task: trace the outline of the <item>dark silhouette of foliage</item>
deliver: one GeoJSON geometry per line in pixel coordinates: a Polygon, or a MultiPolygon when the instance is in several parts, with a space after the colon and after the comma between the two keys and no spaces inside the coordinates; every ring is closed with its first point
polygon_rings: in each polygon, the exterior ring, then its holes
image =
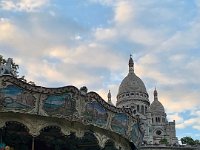
{"type": "Polygon", "coordinates": [[[160,144],[163,144],[168,145],[170,143],[166,140],[168,139],[163,138],[165,139],[161,139],[160,142],[160,144]]]}
{"type": "Polygon", "coordinates": [[[182,144],[191,145],[200,145],[200,141],[198,140],[194,140],[193,138],[189,137],[186,136],[186,137],[181,138],[181,140],[182,144]]]}

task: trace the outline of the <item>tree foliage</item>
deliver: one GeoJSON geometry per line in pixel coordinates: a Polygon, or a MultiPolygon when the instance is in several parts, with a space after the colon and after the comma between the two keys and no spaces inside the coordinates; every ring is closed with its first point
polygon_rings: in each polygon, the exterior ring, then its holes
{"type": "Polygon", "coordinates": [[[6,60],[2,57],[4,56],[0,55],[0,65],[7,63],[6,62],[6,60]]]}
{"type": "Polygon", "coordinates": [[[163,138],[165,139],[162,139],[158,142],[161,144],[169,145],[168,144],[170,143],[166,140],[168,139],[163,138]]]}
{"type": "Polygon", "coordinates": [[[194,140],[193,138],[189,137],[186,136],[186,137],[181,138],[181,140],[182,144],[191,145],[200,145],[200,141],[198,140],[194,140]]]}

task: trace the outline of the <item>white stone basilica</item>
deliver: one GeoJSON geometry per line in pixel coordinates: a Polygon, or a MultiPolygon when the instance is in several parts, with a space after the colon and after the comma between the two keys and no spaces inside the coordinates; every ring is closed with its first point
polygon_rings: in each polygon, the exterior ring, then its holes
{"type": "MultiPolygon", "coordinates": [[[[149,99],[149,97],[145,85],[141,79],[135,74],[134,69],[134,63],[132,58],[130,56],[129,63],[129,71],[128,75],[124,78],[120,85],[118,90],[116,107],[122,108],[123,107],[128,108],[132,108],[134,114],[132,115],[139,115],[139,116],[143,121],[145,125],[145,128],[144,143],[149,144],[160,144],[160,140],[167,140],[168,144],[171,145],[178,144],[178,140],[176,136],[175,121],[175,119],[172,123],[167,121],[167,116],[164,109],[163,105],[159,102],[157,90],[155,88],[154,95],[154,100],[151,105],[149,99]]],[[[110,104],[110,91],[108,95],[109,101],[110,104]]]]}

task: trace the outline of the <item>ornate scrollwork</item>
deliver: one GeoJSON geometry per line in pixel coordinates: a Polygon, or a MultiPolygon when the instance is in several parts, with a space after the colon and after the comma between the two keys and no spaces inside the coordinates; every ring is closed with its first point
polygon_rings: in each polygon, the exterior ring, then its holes
{"type": "Polygon", "coordinates": [[[4,121],[0,121],[0,128],[4,127],[5,126],[5,122],[4,121]]]}
{"type": "Polygon", "coordinates": [[[94,133],[94,134],[98,141],[99,146],[102,148],[106,147],[105,146],[105,143],[110,139],[108,137],[99,133],[94,133]]]}
{"type": "Polygon", "coordinates": [[[81,138],[84,136],[85,133],[86,132],[80,129],[78,129],[78,131],[77,129],[75,133],[76,137],[81,138]]]}
{"type": "Polygon", "coordinates": [[[65,135],[70,135],[71,133],[69,128],[65,127],[66,128],[61,128],[61,132],[65,135]]]}

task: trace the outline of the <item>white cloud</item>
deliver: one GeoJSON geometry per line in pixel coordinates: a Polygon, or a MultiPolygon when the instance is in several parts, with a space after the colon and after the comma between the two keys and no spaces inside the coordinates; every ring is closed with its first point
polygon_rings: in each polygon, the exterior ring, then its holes
{"type": "MultiPolygon", "coordinates": [[[[170,115],[168,115],[170,119],[171,118],[175,118],[176,122],[176,125],[178,129],[183,129],[188,127],[192,127],[193,129],[200,130],[200,114],[199,107],[197,106],[195,107],[194,105],[193,109],[190,109],[188,114],[187,118],[189,117],[189,119],[184,119],[177,113],[170,115]]],[[[197,133],[195,136],[199,136],[197,133]]]]}
{"type": "Polygon", "coordinates": [[[177,125],[178,124],[179,124],[183,122],[183,120],[184,122],[183,117],[182,117],[177,113],[173,113],[175,114],[169,114],[167,115],[168,121],[172,121],[175,120],[177,125]]]}
{"type": "Polygon", "coordinates": [[[121,24],[126,23],[132,20],[130,19],[133,19],[134,15],[134,7],[133,3],[129,2],[131,1],[126,1],[127,0],[123,1],[117,1],[115,7],[115,15],[114,19],[117,23],[121,24]]]}
{"type": "Polygon", "coordinates": [[[21,39],[21,35],[18,30],[18,29],[13,22],[8,19],[5,18],[1,18],[0,23],[0,40],[2,43],[6,42],[4,43],[8,43],[12,44],[15,43],[15,39],[21,39]]]}
{"type": "Polygon", "coordinates": [[[29,12],[34,11],[47,4],[49,0],[2,0],[0,3],[1,8],[6,10],[17,11],[25,11],[29,12]]]}
{"type": "Polygon", "coordinates": [[[76,35],[74,39],[77,40],[81,40],[83,38],[79,35],[76,35]]]}
{"type": "Polygon", "coordinates": [[[90,2],[94,3],[98,3],[102,5],[108,5],[108,6],[112,5],[117,1],[113,0],[87,0],[90,2]]]}
{"type": "Polygon", "coordinates": [[[163,39],[162,35],[159,32],[147,29],[140,27],[136,27],[138,26],[131,28],[131,27],[127,30],[126,34],[129,35],[130,40],[133,42],[134,42],[147,46],[155,46],[155,45],[160,43],[163,39]],[[158,37],[160,38],[157,38],[158,37]]]}
{"type": "Polygon", "coordinates": [[[106,28],[108,29],[100,28],[98,28],[96,29],[94,35],[95,33],[95,38],[98,40],[110,40],[117,37],[117,31],[116,33],[115,29],[110,29],[106,28]]]}
{"type": "Polygon", "coordinates": [[[200,118],[193,118],[186,120],[182,123],[177,125],[176,127],[180,129],[183,129],[187,127],[193,127],[195,129],[200,130],[200,118]]]}
{"type": "Polygon", "coordinates": [[[82,45],[78,46],[75,48],[60,47],[55,47],[48,50],[49,56],[54,57],[58,59],[63,61],[64,63],[75,64],[79,64],[93,67],[97,67],[104,68],[115,71],[119,71],[121,68],[123,64],[119,63],[119,62],[121,59],[120,55],[116,54],[112,54],[114,53],[111,51],[107,51],[106,47],[103,46],[98,44],[89,44],[85,43],[85,45],[82,45]]]}

